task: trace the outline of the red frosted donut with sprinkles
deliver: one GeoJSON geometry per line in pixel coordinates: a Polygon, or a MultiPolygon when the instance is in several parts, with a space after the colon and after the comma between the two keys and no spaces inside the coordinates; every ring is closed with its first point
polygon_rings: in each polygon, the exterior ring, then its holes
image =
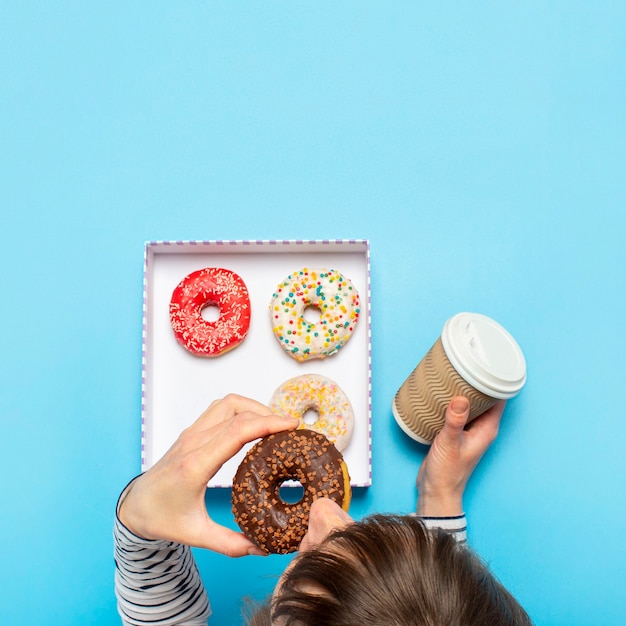
{"type": "Polygon", "coordinates": [[[238,346],[245,338],[249,330],[251,310],[248,290],[242,278],[233,271],[222,268],[208,267],[189,273],[174,289],[170,303],[170,323],[177,341],[192,354],[202,357],[213,357],[218,356],[238,346]],[[220,316],[214,321],[205,320],[201,311],[208,306],[217,306],[220,316]]]}
{"type": "Polygon", "coordinates": [[[291,356],[299,362],[315,359],[323,359],[336,353],[343,347],[352,335],[359,319],[360,311],[360,300],[359,293],[350,280],[335,269],[312,269],[304,268],[289,275],[277,287],[270,304],[273,332],[283,349],[291,356]],[[310,307],[319,311],[319,319],[315,322],[305,319],[305,310],[310,307]]]}

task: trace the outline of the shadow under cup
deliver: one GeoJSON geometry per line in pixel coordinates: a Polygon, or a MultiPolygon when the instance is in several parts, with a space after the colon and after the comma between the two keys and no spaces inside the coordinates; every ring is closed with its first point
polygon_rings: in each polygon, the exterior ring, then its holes
{"type": "Polygon", "coordinates": [[[443,426],[446,408],[453,397],[459,395],[467,397],[470,403],[470,420],[476,418],[502,399],[510,399],[519,393],[526,381],[526,363],[521,349],[513,337],[500,325],[489,317],[475,313],[459,313],[445,322],[441,335],[398,390],[392,404],[392,412],[400,428],[410,437],[424,444],[430,444],[443,426]]]}

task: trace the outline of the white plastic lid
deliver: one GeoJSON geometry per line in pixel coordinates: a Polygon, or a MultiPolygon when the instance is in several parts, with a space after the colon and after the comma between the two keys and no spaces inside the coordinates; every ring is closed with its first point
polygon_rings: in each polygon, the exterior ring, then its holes
{"type": "Polygon", "coordinates": [[[512,336],[500,325],[492,319],[482,314],[464,312],[456,315],[445,322],[441,337],[443,347],[448,358],[459,374],[476,389],[492,397],[502,399],[512,398],[519,392],[526,382],[526,362],[520,347],[512,336]]]}

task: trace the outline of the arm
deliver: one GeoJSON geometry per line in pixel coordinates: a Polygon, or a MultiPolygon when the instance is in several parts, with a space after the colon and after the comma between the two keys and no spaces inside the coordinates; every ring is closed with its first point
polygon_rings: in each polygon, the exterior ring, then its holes
{"type": "Polygon", "coordinates": [[[229,395],[225,399],[212,403],[194,424],[183,432],[167,453],[149,470],[132,481],[120,497],[114,531],[116,566],[115,586],[120,614],[124,624],[170,625],[175,624],[205,625],[211,610],[189,546],[201,547],[235,557],[261,553],[243,534],[219,525],[211,519],[205,504],[205,493],[208,482],[225,462],[249,442],[272,433],[296,427],[297,421],[271,415],[267,407],[241,396],[229,395]]]}
{"type": "Polygon", "coordinates": [[[186,624],[190,626],[205,626],[211,613],[209,601],[201,580],[189,546],[169,541],[143,539],[124,526],[119,517],[118,513],[131,485],[122,494],[118,503],[114,528],[115,590],[118,601],[118,611],[125,626],[140,625],[163,626],[167,624],[186,624]]]}
{"type": "Polygon", "coordinates": [[[418,493],[417,515],[422,518],[427,526],[447,529],[454,533],[458,540],[464,541],[466,537],[466,521],[463,505],[463,495],[468,481],[473,471],[486,451],[497,436],[500,422],[506,401],[500,401],[493,407],[468,424],[469,410],[469,402],[466,398],[459,396],[452,399],[447,409],[443,428],[438,434],[420,468],[416,481],[418,493]]]}

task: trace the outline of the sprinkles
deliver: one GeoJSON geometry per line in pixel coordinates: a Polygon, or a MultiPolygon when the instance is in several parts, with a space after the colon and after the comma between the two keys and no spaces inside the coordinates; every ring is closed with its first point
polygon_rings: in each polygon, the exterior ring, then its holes
{"type": "Polygon", "coordinates": [[[229,269],[209,267],[189,273],[174,289],[170,303],[170,323],[177,341],[193,355],[201,357],[214,357],[238,346],[246,337],[250,324],[250,300],[247,288],[242,278],[229,269]],[[214,321],[207,321],[202,316],[202,308],[214,304],[219,310],[219,318],[214,321]]]}
{"type": "Polygon", "coordinates": [[[323,359],[336,353],[343,347],[353,333],[360,315],[360,298],[358,292],[350,280],[334,269],[312,269],[304,268],[291,274],[277,286],[270,305],[273,332],[283,349],[291,356],[300,362],[312,359],[323,359]],[[305,318],[305,311],[309,308],[316,309],[319,314],[319,321],[313,322],[305,318]]]}
{"type": "Polygon", "coordinates": [[[321,497],[329,498],[347,512],[351,499],[350,475],[342,455],[330,441],[320,433],[305,429],[279,432],[263,438],[251,447],[235,473],[231,495],[232,509],[236,522],[243,533],[266,553],[286,554],[297,550],[308,528],[311,503],[321,497]],[[295,503],[288,503],[281,498],[280,489],[286,481],[296,481],[303,489],[302,499],[295,503]]]}
{"type": "Polygon", "coordinates": [[[336,446],[339,451],[343,451],[349,443],[352,436],[354,425],[354,414],[350,401],[345,393],[336,382],[324,376],[317,374],[306,374],[289,379],[277,388],[270,401],[269,407],[272,413],[285,417],[298,419],[300,423],[298,428],[308,428],[324,435],[336,446]],[[305,421],[305,413],[310,410],[318,415],[315,421],[309,424],[305,421]]]}

